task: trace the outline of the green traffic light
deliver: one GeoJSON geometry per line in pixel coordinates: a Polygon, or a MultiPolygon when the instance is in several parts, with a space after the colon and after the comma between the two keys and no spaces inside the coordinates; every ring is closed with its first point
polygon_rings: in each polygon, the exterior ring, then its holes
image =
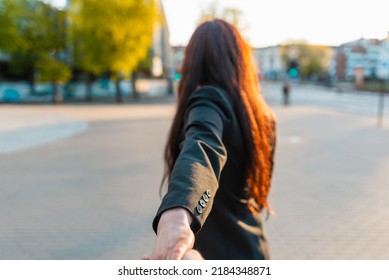
{"type": "Polygon", "coordinates": [[[182,77],[181,73],[178,73],[178,71],[175,75],[175,81],[180,81],[181,79],[181,75],[182,77]]]}
{"type": "Polygon", "coordinates": [[[298,70],[295,68],[291,68],[289,71],[289,76],[294,78],[298,76],[298,70]]]}

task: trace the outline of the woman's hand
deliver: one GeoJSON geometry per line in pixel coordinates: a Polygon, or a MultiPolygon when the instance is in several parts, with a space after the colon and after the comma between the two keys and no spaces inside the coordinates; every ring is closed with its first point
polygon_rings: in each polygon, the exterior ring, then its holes
{"type": "Polygon", "coordinates": [[[194,235],[190,227],[192,221],[192,217],[186,209],[182,208],[173,208],[162,213],[158,226],[156,243],[149,259],[164,260],[181,260],[187,251],[193,248],[194,242],[194,235]]]}

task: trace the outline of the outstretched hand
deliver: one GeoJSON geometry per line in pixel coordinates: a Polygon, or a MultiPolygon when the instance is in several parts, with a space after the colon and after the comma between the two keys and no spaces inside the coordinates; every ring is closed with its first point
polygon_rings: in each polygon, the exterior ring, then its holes
{"type": "Polygon", "coordinates": [[[194,242],[194,234],[190,227],[192,221],[192,217],[186,209],[182,208],[173,208],[162,213],[158,226],[156,243],[150,258],[156,260],[179,260],[183,258],[186,252],[193,248],[194,242]]]}
{"type": "Polygon", "coordinates": [[[196,250],[192,249],[188,251],[184,254],[183,260],[204,260],[203,256],[196,250]]]}

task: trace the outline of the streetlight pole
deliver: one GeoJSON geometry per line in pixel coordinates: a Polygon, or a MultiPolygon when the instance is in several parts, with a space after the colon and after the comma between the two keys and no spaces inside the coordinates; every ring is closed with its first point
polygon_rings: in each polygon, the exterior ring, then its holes
{"type": "Polygon", "coordinates": [[[378,117],[377,115],[378,122],[378,126],[382,126],[383,124],[384,111],[385,99],[385,80],[380,80],[380,91],[379,95],[378,112],[378,117]]]}

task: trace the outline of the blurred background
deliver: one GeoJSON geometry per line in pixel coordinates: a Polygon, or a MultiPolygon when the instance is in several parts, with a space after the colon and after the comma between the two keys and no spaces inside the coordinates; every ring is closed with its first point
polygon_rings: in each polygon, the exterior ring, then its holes
{"type": "Polygon", "coordinates": [[[0,0],[0,259],[137,259],[150,252],[154,241],[151,223],[160,200],[158,193],[163,170],[163,149],[175,108],[176,92],[186,45],[196,26],[207,19],[223,18],[237,26],[251,46],[261,82],[261,91],[277,115],[278,123],[278,143],[270,202],[277,214],[265,223],[273,259],[389,259],[389,253],[389,158],[388,105],[389,79],[389,21],[384,0],[358,1],[297,1],[211,0],[0,0]]]}

